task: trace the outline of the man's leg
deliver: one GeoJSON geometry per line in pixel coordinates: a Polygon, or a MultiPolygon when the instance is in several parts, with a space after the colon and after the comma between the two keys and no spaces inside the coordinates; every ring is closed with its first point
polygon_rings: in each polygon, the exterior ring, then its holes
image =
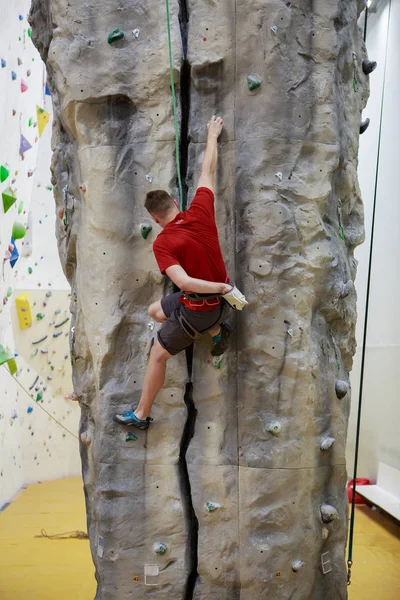
{"type": "Polygon", "coordinates": [[[150,415],[152,406],[157,395],[164,385],[166,369],[166,363],[171,356],[161,345],[157,339],[151,350],[150,357],[145,376],[140,401],[134,413],[139,420],[146,420],[150,415]]]}
{"type": "Polygon", "coordinates": [[[162,301],[160,300],[151,304],[148,310],[148,313],[151,318],[155,321],[159,323],[163,323],[167,321],[167,316],[164,311],[162,307],[162,301]]]}

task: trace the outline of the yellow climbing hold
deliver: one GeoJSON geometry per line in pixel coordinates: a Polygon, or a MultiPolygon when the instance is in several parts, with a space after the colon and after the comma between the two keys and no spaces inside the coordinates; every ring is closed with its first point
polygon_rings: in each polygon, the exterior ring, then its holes
{"type": "Polygon", "coordinates": [[[37,105],[36,104],[37,118],[39,134],[40,138],[44,130],[50,119],[50,113],[37,105]]]}
{"type": "Polygon", "coordinates": [[[28,293],[24,293],[16,298],[16,306],[18,318],[21,330],[27,329],[27,328],[31,327],[32,323],[32,317],[28,293]]]}

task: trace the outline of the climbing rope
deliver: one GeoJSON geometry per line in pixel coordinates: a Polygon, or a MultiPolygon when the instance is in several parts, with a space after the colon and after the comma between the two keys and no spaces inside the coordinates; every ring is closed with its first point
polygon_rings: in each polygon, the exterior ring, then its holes
{"type": "Polygon", "coordinates": [[[37,538],[46,538],[52,540],[57,540],[74,539],[85,540],[89,538],[87,533],[79,530],[62,533],[50,535],[47,533],[45,529],[41,529],[41,534],[34,537],[37,538]]]}
{"type": "MultiPolygon", "coordinates": [[[[373,252],[373,250],[378,183],[378,178],[380,162],[380,156],[385,90],[388,51],[389,31],[392,4],[392,0],[389,2],[388,23],[383,80],[380,117],[375,183],[374,194],[371,228],[371,237],[367,280],[366,301],[361,362],[360,378],[359,397],[357,419],[353,479],[352,494],[352,500],[350,522],[348,548],[348,559],[347,564],[348,568],[347,579],[347,584],[351,586],[351,580],[353,561],[354,530],[355,522],[356,488],[360,439],[361,417],[364,383],[365,366],[369,308],[373,252]]],[[[364,42],[366,39],[367,29],[365,23],[364,36],[364,42]]],[[[368,17],[368,9],[366,9],[366,21],[368,17]]]]}
{"type": "Polygon", "coordinates": [[[179,191],[179,205],[181,212],[183,209],[183,195],[181,174],[180,165],[179,133],[177,110],[177,104],[174,80],[173,69],[172,44],[171,39],[171,26],[170,17],[169,0],[166,0],[166,11],[167,21],[168,41],[170,73],[170,78],[172,98],[174,121],[175,134],[176,156],[176,162],[179,191]]]}
{"type": "MultiPolygon", "coordinates": [[[[36,402],[36,405],[42,410],[54,421],[67,432],[71,435],[76,439],[79,440],[79,438],[59,421],[50,413],[38,402],[36,402]]],[[[5,370],[22,389],[29,397],[32,401],[32,397],[27,389],[21,384],[17,378],[11,376],[10,372],[8,370],[5,366],[6,365],[2,365],[5,370]]]]}

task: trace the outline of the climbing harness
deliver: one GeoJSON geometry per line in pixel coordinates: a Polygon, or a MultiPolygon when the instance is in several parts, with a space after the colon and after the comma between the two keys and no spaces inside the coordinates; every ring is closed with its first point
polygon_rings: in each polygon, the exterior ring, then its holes
{"type": "Polygon", "coordinates": [[[170,74],[170,78],[172,98],[174,119],[176,154],[176,162],[179,191],[179,203],[180,211],[183,211],[183,195],[181,174],[180,165],[179,133],[177,110],[177,103],[175,89],[173,70],[172,44],[171,41],[171,28],[170,17],[169,0],[166,0],[166,13],[167,21],[168,43],[169,54],[170,74]]]}
{"type": "MultiPolygon", "coordinates": [[[[355,452],[353,478],[351,510],[348,549],[348,562],[347,585],[351,585],[351,580],[353,561],[354,528],[355,522],[356,489],[360,438],[362,401],[363,397],[366,351],[367,333],[371,280],[373,252],[377,197],[379,168],[383,118],[383,112],[385,93],[385,87],[387,67],[388,45],[389,35],[387,35],[386,46],[381,105],[380,122],[378,140],[378,146],[376,168],[374,195],[371,228],[371,237],[367,278],[366,301],[361,362],[359,395],[355,447],[355,452]]],[[[388,21],[388,32],[390,23],[392,4],[392,0],[389,1],[388,21]]],[[[367,29],[365,23],[364,38],[365,42],[367,29]]],[[[368,8],[366,8],[366,21],[368,16],[368,8]]]]}

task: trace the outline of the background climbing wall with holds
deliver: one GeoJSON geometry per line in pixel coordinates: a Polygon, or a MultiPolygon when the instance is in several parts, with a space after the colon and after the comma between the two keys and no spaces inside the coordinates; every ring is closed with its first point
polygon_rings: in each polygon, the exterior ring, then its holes
{"type": "Polygon", "coordinates": [[[12,3],[2,3],[0,10],[2,33],[0,41],[0,83],[2,91],[0,117],[1,128],[0,151],[0,257],[1,261],[0,294],[0,508],[9,501],[23,484],[80,472],[79,455],[74,437],[54,421],[54,418],[77,435],[77,403],[65,398],[72,393],[71,371],[69,355],[69,287],[59,263],[55,235],[55,212],[49,166],[51,156],[52,103],[45,85],[45,67],[30,38],[31,30],[27,18],[30,0],[18,0],[12,3]],[[63,327],[55,326],[68,318],[63,327]],[[41,343],[35,344],[40,338],[45,338],[41,343]]]}
{"type": "Polygon", "coordinates": [[[147,317],[147,306],[167,290],[150,250],[158,231],[142,236],[146,217],[143,204],[146,191],[159,188],[176,189],[175,145],[168,59],[167,21],[164,3],[138,0],[98,1],[34,0],[30,17],[34,41],[47,64],[56,118],[53,164],[56,206],[63,218],[57,226],[60,255],[72,287],[72,348],[74,387],[81,404],[81,451],[92,553],[97,572],[97,600],[118,600],[133,597],[216,599],[339,600],[346,596],[345,546],[347,506],[345,496],[346,471],[344,454],[350,396],[348,379],[354,351],[355,304],[353,248],[363,241],[363,212],[356,175],[360,116],[368,96],[368,79],[360,68],[365,54],[357,24],[361,1],[318,0],[190,1],[170,2],[173,74],[178,93],[183,206],[188,206],[193,196],[204,150],[206,120],[215,112],[224,115],[225,128],[221,138],[216,210],[228,270],[251,302],[235,324],[237,337],[221,364],[210,361],[209,348],[198,344],[194,350],[193,383],[188,382],[184,355],[170,362],[166,384],[153,409],[154,425],[146,432],[129,432],[112,422],[113,414],[128,409],[140,392],[154,327],[147,317]]]}

